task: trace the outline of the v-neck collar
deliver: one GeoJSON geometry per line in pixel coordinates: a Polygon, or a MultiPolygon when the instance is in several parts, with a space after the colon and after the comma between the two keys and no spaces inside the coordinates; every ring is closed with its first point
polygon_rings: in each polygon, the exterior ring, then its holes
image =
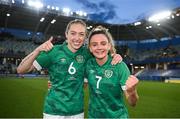
{"type": "Polygon", "coordinates": [[[112,57],[108,55],[108,59],[107,60],[103,65],[99,65],[94,57],[94,60],[93,60],[96,65],[95,66],[99,68],[102,67],[100,68],[105,67],[112,61],[112,57]]]}

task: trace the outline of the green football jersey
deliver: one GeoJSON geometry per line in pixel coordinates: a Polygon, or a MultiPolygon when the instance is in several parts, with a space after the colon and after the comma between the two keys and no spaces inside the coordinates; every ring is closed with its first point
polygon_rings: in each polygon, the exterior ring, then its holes
{"type": "Polygon", "coordinates": [[[128,118],[128,114],[123,98],[123,92],[122,87],[124,87],[127,79],[130,74],[130,72],[127,66],[124,62],[122,62],[116,65],[111,65],[112,58],[109,55],[108,60],[105,64],[101,66],[97,64],[95,58],[91,58],[91,59],[87,61],[86,70],[86,75],[88,80],[89,88],[89,93],[90,97],[89,102],[88,117],[91,118],[128,118]]]}
{"type": "Polygon", "coordinates": [[[53,49],[48,52],[41,52],[40,54],[35,61],[37,63],[34,63],[34,64],[36,68],[40,67],[48,69],[49,77],[50,75],[50,80],[52,85],[46,97],[45,102],[44,109],[44,113],[56,115],[68,116],[69,115],[75,115],[83,112],[83,88],[84,78],[85,64],[90,55],[89,51],[85,47],[81,47],[76,53],[71,52],[68,48],[66,44],[62,44],[64,45],[57,45],[53,47],[53,49]]]}

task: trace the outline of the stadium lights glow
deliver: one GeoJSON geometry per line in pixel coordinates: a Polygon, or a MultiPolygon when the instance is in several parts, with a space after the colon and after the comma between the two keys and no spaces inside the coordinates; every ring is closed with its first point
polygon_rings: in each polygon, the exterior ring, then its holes
{"type": "Polygon", "coordinates": [[[56,21],[54,18],[51,22],[51,24],[54,24],[56,21]]]}
{"type": "Polygon", "coordinates": [[[147,26],[146,29],[151,29],[153,27],[151,26],[147,26]]]}
{"type": "Polygon", "coordinates": [[[92,27],[91,25],[87,27],[88,30],[92,28],[93,26],[92,27]]]}
{"type": "Polygon", "coordinates": [[[69,15],[71,10],[68,8],[63,8],[63,10],[62,10],[64,14],[69,15]]]}
{"type": "Polygon", "coordinates": [[[54,8],[58,11],[59,9],[59,7],[54,8]]]}
{"type": "Polygon", "coordinates": [[[43,16],[40,20],[40,22],[43,22],[45,19],[43,16]]]}
{"type": "Polygon", "coordinates": [[[84,14],[85,18],[87,15],[87,13],[85,11],[84,14]]]}
{"type": "Polygon", "coordinates": [[[136,66],[133,68],[137,69],[140,67],[136,66]]]}
{"type": "Polygon", "coordinates": [[[134,26],[141,25],[141,22],[136,22],[135,21],[134,26]]]}
{"type": "Polygon", "coordinates": [[[163,11],[165,12],[161,12],[154,15],[150,17],[149,17],[148,21],[153,22],[157,22],[165,18],[170,17],[171,13],[171,11],[163,11]]]}
{"type": "Polygon", "coordinates": [[[142,66],[139,68],[143,69],[146,67],[142,66]]]}
{"type": "Polygon", "coordinates": [[[22,4],[26,3],[24,2],[26,1],[22,0],[22,4]]]}
{"type": "Polygon", "coordinates": [[[12,0],[13,5],[15,2],[16,1],[12,0]]]}
{"type": "Polygon", "coordinates": [[[53,10],[56,8],[53,6],[50,8],[53,10]]]}
{"type": "Polygon", "coordinates": [[[33,1],[29,0],[28,3],[29,6],[34,7],[38,9],[43,7],[43,3],[42,3],[39,1],[33,1]]]}
{"type": "Polygon", "coordinates": [[[51,8],[49,4],[47,7],[47,9],[50,9],[51,8]]]}
{"type": "Polygon", "coordinates": [[[80,16],[87,16],[87,13],[82,11],[76,11],[76,14],[80,16]]]}
{"type": "Polygon", "coordinates": [[[81,11],[77,11],[76,13],[81,16],[83,16],[83,12],[81,11]]]}
{"type": "Polygon", "coordinates": [[[8,13],[5,15],[9,17],[11,15],[8,13]]]}

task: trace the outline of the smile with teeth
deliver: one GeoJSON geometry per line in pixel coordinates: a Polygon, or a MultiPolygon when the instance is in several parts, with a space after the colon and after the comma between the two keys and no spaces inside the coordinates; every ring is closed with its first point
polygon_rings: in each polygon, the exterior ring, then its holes
{"type": "Polygon", "coordinates": [[[74,45],[80,45],[80,43],[76,42],[74,42],[74,45]]]}
{"type": "Polygon", "coordinates": [[[104,53],[104,50],[100,50],[96,51],[97,54],[101,54],[104,53]]]}

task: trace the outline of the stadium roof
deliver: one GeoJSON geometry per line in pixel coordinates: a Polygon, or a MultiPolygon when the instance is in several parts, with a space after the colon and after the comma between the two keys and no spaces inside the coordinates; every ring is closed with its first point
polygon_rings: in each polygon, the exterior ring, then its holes
{"type": "MultiPolygon", "coordinates": [[[[21,5],[8,4],[0,3],[0,27],[3,28],[10,28],[21,29],[36,32],[41,32],[46,36],[57,35],[55,36],[60,35],[64,36],[65,29],[68,22],[76,18],[73,16],[65,16],[55,11],[41,10],[32,9],[32,8],[21,5]],[[43,16],[46,19],[42,22],[40,22],[40,20],[43,16]],[[54,18],[56,21],[53,25],[51,22],[54,18]],[[9,14],[10,16],[6,15],[9,14]]],[[[172,13],[173,17],[172,16],[168,19],[163,21],[163,22],[156,23],[148,22],[148,21],[144,19],[138,22],[141,22],[141,24],[136,26],[135,27],[134,23],[130,24],[125,24],[121,25],[115,24],[111,24],[99,23],[95,21],[91,21],[84,19],[82,20],[85,20],[88,26],[93,26],[102,25],[108,28],[112,34],[114,39],[117,40],[135,40],[154,39],[158,39],[164,37],[173,37],[177,35],[180,35],[180,8],[176,8],[172,13]]]]}

